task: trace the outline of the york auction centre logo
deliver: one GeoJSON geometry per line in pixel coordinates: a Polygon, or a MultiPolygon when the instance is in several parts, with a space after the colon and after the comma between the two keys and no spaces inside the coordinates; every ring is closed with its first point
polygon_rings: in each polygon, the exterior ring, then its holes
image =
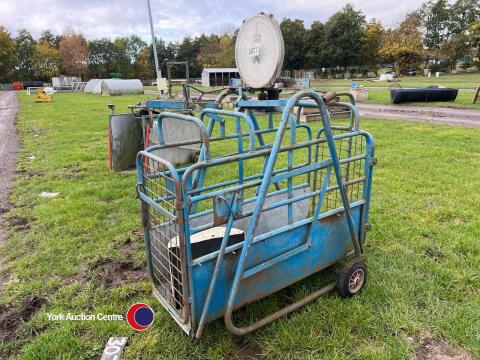
{"type": "Polygon", "coordinates": [[[146,330],[153,324],[154,318],[154,313],[150,306],[146,304],[142,303],[136,303],[131,306],[127,312],[127,321],[130,326],[134,329],[140,331],[146,330]]]}

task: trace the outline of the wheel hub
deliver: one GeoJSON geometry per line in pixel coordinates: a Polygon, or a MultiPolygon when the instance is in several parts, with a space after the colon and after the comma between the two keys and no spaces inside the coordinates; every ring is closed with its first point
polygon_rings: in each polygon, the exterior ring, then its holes
{"type": "Polygon", "coordinates": [[[364,269],[356,269],[352,274],[350,277],[349,282],[349,290],[351,293],[355,293],[359,291],[362,287],[365,279],[365,274],[363,270],[364,269]]]}

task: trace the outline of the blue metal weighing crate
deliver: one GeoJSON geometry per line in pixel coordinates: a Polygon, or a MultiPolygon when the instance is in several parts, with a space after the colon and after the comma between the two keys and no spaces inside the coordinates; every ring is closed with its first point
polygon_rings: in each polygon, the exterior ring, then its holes
{"type": "MultiPolygon", "coordinates": [[[[358,128],[358,114],[353,102],[337,103],[350,110],[350,125],[339,127],[332,126],[324,98],[314,91],[296,93],[288,101],[281,99],[275,103],[284,109],[278,126],[274,128],[272,115],[267,129],[260,129],[253,111],[240,112],[205,108],[198,117],[164,112],[157,117],[159,144],[137,154],[138,190],[141,201],[148,271],[156,297],[186,333],[200,338],[206,323],[223,316],[227,329],[237,335],[247,334],[298,308],[337,287],[343,296],[351,296],[361,289],[366,279],[366,266],[359,260],[368,227],[368,215],[374,158],[374,140],[370,134],[358,128]],[[248,326],[240,327],[233,323],[232,314],[236,309],[266,297],[349,256],[355,258],[341,272],[338,280],[316,291],[312,294],[248,326]],[[188,146],[200,143],[200,151],[197,162],[181,167],[177,167],[153,154],[155,150],[188,146]],[[202,137],[171,143],[162,136],[163,121],[186,121],[197,125],[202,137]],[[317,107],[321,115],[323,127],[315,134],[308,125],[298,123],[292,111],[300,107],[317,107]]],[[[237,106],[249,107],[245,102],[237,106]]]]}

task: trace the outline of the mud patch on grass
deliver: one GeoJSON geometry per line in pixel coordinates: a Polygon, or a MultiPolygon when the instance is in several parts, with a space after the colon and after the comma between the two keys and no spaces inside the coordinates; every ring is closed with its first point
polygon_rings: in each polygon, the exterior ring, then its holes
{"type": "Polygon", "coordinates": [[[0,216],[7,213],[11,210],[11,205],[7,204],[3,204],[5,205],[0,205],[0,216]]]}
{"type": "Polygon", "coordinates": [[[116,252],[123,255],[123,259],[103,258],[96,261],[92,264],[88,265],[83,264],[78,266],[79,272],[65,279],[65,283],[71,283],[84,284],[90,281],[96,286],[105,285],[108,287],[115,287],[124,284],[148,280],[148,275],[146,269],[146,265],[139,260],[135,261],[136,255],[143,252],[142,244],[131,236],[129,236],[116,252]]]}
{"type": "Polygon", "coordinates": [[[416,351],[415,360],[473,360],[473,357],[469,353],[462,349],[452,347],[442,340],[433,336],[427,331],[421,331],[420,333],[416,334],[409,338],[412,343],[416,344],[416,351]]]}
{"type": "Polygon", "coordinates": [[[243,338],[240,338],[235,341],[237,345],[237,350],[231,354],[230,359],[235,360],[247,360],[264,359],[265,357],[261,348],[257,343],[253,342],[247,341],[243,338]]]}
{"type": "Polygon", "coordinates": [[[6,221],[9,225],[9,226],[18,231],[25,231],[29,229],[30,227],[30,220],[24,217],[18,216],[16,215],[6,219],[6,221]]]}
{"type": "Polygon", "coordinates": [[[434,247],[430,247],[425,250],[425,254],[427,257],[432,259],[436,261],[441,261],[444,257],[444,253],[438,248],[434,247]]]}
{"type": "Polygon", "coordinates": [[[86,177],[86,175],[84,174],[87,169],[84,167],[79,163],[72,163],[74,164],[70,164],[63,167],[62,177],[65,179],[75,179],[80,180],[86,177]]]}
{"type": "Polygon", "coordinates": [[[32,295],[26,295],[21,302],[20,307],[16,307],[7,305],[0,305],[0,340],[9,340],[13,339],[19,326],[28,321],[46,304],[46,300],[42,298],[32,295]]]}
{"type": "Polygon", "coordinates": [[[67,171],[71,173],[78,173],[82,172],[87,171],[87,168],[81,165],[81,163],[74,163],[64,166],[62,170],[67,171]]]}
{"type": "Polygon", "coordinates": [[[450,223],[456,225],[463,224],[467,222],[467,221],[464,217],[460,216],[456,213],[452,212],[444,212],[442,213],[437,215],[437,218],[438,222],[443,223],[450,223]]]}
{"type": "Polygon", "coordinates": [[[24,177],[28,178],[44,176],[45,174],[45,172],[41,171],[26,170],[21,164],[19,164],[19,168],[16,170],[15,175],[18,177],[24,177]]]}
{"type": "Polygon", "coordinates": [[[44,172],[40,171],[26,171],[22,173],[22,176],[25,180],[29,180],[35,178],[42,177],[46,174],[44,172]]]}
{"type": "Polygon", "coordinates": [[[85,178],[86,176],[82,174],[74,173],[67,173],[61,176],[63,177],[61,178],[69,180],[75,179],[76,180],[81,180],[85,178]]]}
{"type": "Polygon", "coordinates": [[[96,285],[106,284],[109,287],[115,287],[124,284],[147,280],[147,274],[144,266],[142,266],[135,264],[130,255],[124,260],[120,261],[111,259],[101,259],[95,262],[91,267],[91,273],[88,278],[96,285]]]}
{"type": "Polygon", "coordinates": [[[35,137],[37,137],[46,134],[46,129],[42,128],[31,128],[27,130],[27,132],[35,137]]]}

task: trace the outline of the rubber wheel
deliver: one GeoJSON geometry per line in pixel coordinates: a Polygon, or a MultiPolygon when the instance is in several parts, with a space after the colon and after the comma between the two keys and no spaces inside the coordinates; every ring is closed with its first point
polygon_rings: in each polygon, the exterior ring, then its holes
{"type": "Polygon", "coordinates": [[[355,259],[344,267],[340,273],[338,279],[337,288],[339,293],[341,297],[347,298],[351,297],[356,294],[362,289],[366,282],[367,278],[367,268],[365,264],[359,259],[355,259]]]}

